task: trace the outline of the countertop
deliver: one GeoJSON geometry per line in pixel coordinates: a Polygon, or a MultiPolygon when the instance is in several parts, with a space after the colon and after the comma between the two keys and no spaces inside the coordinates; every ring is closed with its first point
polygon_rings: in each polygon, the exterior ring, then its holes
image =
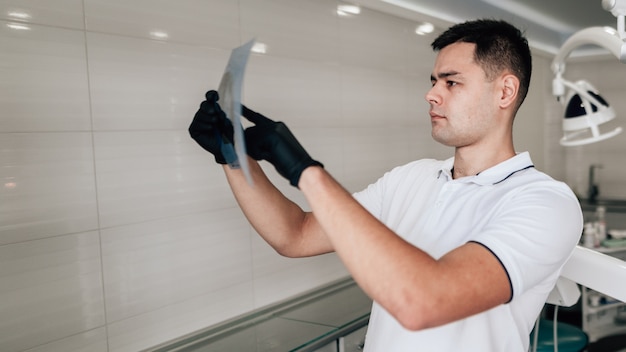
{"type": "Polygon", "coordinates": [[[201,352],[234,351],[295,351],[299,352],[312,351],[367,324],[372,302],[351,279],[345,279],[323,288],[308,293],[277,305],[269,309],[262,310],[206,330],[157,347],[150,350],[155,352],[170,351],[201,352]]]}

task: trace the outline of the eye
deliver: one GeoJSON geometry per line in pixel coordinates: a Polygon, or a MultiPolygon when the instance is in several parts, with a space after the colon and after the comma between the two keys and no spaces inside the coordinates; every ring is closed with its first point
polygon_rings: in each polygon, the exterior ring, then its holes
{"type": "Polygon", "coordinates": [[[452,87],[457,85],[457,82],[453,81],[446,81],[447,86],[452,87]]]}

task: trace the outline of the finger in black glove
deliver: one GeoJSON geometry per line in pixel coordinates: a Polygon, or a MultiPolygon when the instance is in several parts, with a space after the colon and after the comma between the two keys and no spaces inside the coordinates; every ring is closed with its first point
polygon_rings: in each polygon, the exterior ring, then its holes
{"type": "Polygon", "coordinates": [[[265,160],[273,164],[279,174],[289,180],[291,185],[297,187],[302,172],[309,166],[323,166],[320,162],[313,160],[310,156],[283,122],[276,122],[268,118],[263,115],[253,111],[242,105],[242,115],[256,125],[245,129],[245,137],[247,149],[247,153],[255,160],[265,160]]]}
{"type": "Polygon", "coordinates": [[[202,102],[199,109],[196,113],[192,122],[188,129],[191,136],[200,146],[211,153],[215,156],[215,161],[220,164],[225,164],[233,162],[236,158],[233,147],[233,127],[231,122],[226,116],[217,102],[219,99],[218,91],[211,90],[206,93],[206,100],[202,102]]]}

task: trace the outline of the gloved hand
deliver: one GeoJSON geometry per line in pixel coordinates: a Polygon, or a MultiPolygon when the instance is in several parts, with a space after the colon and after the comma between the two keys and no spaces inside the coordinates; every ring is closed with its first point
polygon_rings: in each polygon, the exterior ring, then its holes
{"type": "Polygon", "coordinates": [[[242,105],[242,115],[256,125],[245,129],[245,136],[247,151],[248,155],[257,160],[266,160],[274,165],[279,174],[289,180],[291,185],[297,187],[301,174],[307,167],[316,165],[324,167],[321,163],[312,159],[283,122],[276,122],[260,114],[253,111],[242,105]]]}
{"type": "Polygon", "coordinates": [[[196,113],[192,122],[189,128],[189,132],[192,138],[202,147],[211,153],[215,156],[215,161],[220,164],[227,164],[235,161],[236,157],[233,146],[233,127],[231,122],[226,116],[217,102],[219,99],[218,91],[211,90],[206,93],[206,100],[202,102],[199,109],[196,113]]]}

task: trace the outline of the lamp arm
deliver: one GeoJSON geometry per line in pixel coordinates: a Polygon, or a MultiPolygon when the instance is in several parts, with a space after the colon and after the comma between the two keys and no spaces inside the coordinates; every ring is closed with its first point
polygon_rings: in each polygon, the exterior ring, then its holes
{"type": "Polygon", "coordinates": [[[578,47],[583,45],[594,44],[602,47],[608,50],[623,63],[626,63],[626,41],[621,38],[619,33],[615,29],[608,27],[590,27],[577,32],[566,40],[559,50],[552,63],[551,67],[554,74],[559,75],[563,74],[565,70],[565,61],[572,51],[578,47]]]}

